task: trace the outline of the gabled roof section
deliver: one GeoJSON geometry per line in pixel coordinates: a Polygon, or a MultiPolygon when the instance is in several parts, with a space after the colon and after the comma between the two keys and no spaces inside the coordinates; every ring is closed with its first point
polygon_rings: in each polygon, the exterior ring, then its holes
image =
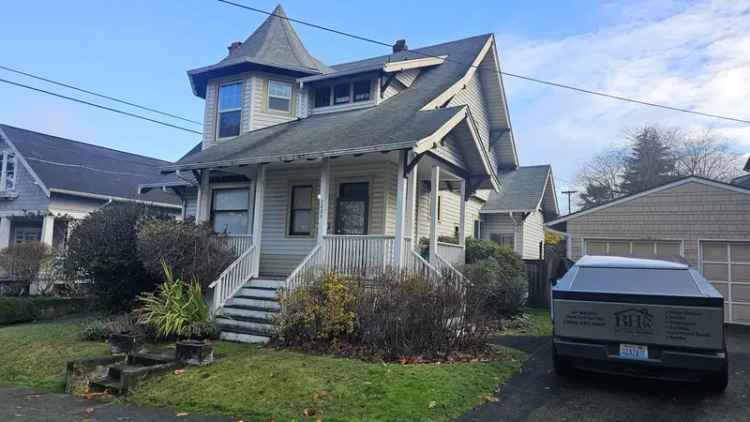
{"type": "Polygon", "coordinates": [[[556,212],[557,206],[556,201],[552,204],[542,204],[550,188],[554,190],[551,167],[547,165],[519,167],[515,170],[505,172],[500,174],[500,180],[501,188],[499,192],[491,192],[487,201],[480,211],[482,213],[528,212],[532,212],[542,209],[548,212],[556,212]]]}
{"type": "Polygon", "coordinates": [[[330,72],[330,68],[309,53],[289,21],[282,7],[279,4],[263,23],[243,42],[239,46],[232,48],[226,58],[213,65],[193,70],[188,72],[196,96],[205,97],[205,84],[209,77],[240,72],[256,66],[287,71],[300,75],[309,75],[330,72]]]}
{"type": "Polygon", "coordinates": [[[148,201],[169,205],[179,205],[177,197],[164,192],[155,191],[146,195],[137,195],[139,184],[151,181],[160,176],[159,167],[170,163],[169,162],[41,133],[6,125],[0,123],[0,134],[21,156],[24,163],[28,164],[30,173],[38,179],[46,193],[60,193],[73,195],[90,196],[126,200],[148,201]]]}
{"type": "Polygon", "coordinates": [[[704,185],[750,195],[750,188],[746,188],[741,186],[714,180],[698,176],[688,176],[636,193],[624,196],[604,203],[590,208],[572,213],[545,224],[551,226],[614,206],[649,195],[650,194],[670,189],[689,183],[699,183],[704,185]]]}
{"type": "Polygon", "coordinates": [[[739,176],[733,179],[732,178],[731,184],[746,188],[750,188],[750,174],[746,174],[746,175],[739,176]]]}

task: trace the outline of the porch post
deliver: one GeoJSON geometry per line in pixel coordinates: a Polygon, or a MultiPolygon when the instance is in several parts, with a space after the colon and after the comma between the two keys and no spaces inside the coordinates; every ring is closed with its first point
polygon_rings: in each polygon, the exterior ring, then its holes
{"type": "Polygon", "coordinates": [[[210,170],[206,169],[201,172],[201,177],[198,192],[196,223],[202,223],[210,220],[210,170]]]}
{"type": "Polygon", "coordinates": [[[466,200],[467,202],[466,193],[466,181],[462,179],[460,183],[460,203],[459,230],[459,245],[465,246],[465,232],[466,210],[466,200]]]}
{"type": "MultiPolygon", "coordinates": [[[[411,238],[411,250],[416,250],[418,241],[416,229],[417,228],[416,213],[417,188],[418,184],[418,164],[412,168],[408,175],[407,202],[407,232],[406,236],[411,238]]],[[[414,154],[410,153],[411,158],[414,159],[414,154]]]]}
{"type": "Polygon", "coordinates": [[[0,249],[4,249],[10,246],[11,224],[11,217],[2,217],[0,220],[0,249]]]}
{"type": "Polygon", "coordinates": [[[329,180],[330,174],[330,163],[328,158],[324,158],[322,162],[320,177],[319,200],[318,222],[317,229],[317,240],[318,244],[322,243],[326,234],[328,233],[328,218],[329,196],[330,184],[329,180]]]}
{"type": "Polygon", "coordinates": [[[253,268],[253,273],[259,275],[260,256],[261,240],[263,220],[264,197],[266,174],[266,165],[261,163],[258,167],[255,182],[255,193],[253,215],[252,236],[257,258],[254,261],[255,268],[253,268]]]}
{"type": "Polygon", "coordinates": [[[53,241],[54,227],[55,217],[52,215],[46,215],[43,219],[42,231],[41,238],[41,242],[51,247],[53,246],[53,241]]]}
{"type": "Polygon", "coordinates": [[[399,160],[397,172],[396,216],[395,237],[393,255],[393,261],[392,265],[394,269],[400,269],[403,267],[404,245],[406,210],[407,200],[406,202],[407,182],[405,171],[407,155],[407,151],[401,151],[399,154],[399,160]]]}
{"type": "Polygon", "coordinates": [[[431,200],[430,215],[431,219],[430,230],[430,234],[429,253],[430,263],[435,263],[437,259],[438,231],[438,200],[440,177],[440,168],[436,165],[432,166],[431,183],[431,200]]]}

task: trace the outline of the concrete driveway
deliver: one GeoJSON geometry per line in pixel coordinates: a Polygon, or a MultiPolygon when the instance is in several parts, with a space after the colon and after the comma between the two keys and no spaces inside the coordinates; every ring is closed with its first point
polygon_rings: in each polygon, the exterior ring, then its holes
{"type": "Polygon", "coordinates": [[[693,385],[637,380],[627,378],[580,373],[568,378],[561,378],[553,372],[551,342],[550,337],[504,337],[498,339],[498,343],[524,350],[532,355],[521,373],[513,377],[503,388],[498,401],[485,404],[469,412],[458,420],[462,422],[517,421],[591,421],[663,422],[674,421],[684,422],[699,421],[750,421],[750,329],[743,327],[729,327],[727,340],[730,359],[730,381],[728,389],[722,394],[708,393],[693,385]]]}

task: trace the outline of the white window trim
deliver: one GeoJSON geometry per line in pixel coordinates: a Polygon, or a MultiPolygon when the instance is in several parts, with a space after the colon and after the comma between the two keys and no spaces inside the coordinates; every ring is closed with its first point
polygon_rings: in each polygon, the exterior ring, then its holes
{"type": "Polygon", "coordinates": [[[227,81],[224,81],[220,83],[217,90],[216,103],[216,114],[215,137],[218,140],[225,140],[235,138],[241,134],[242,134],[242,124],[243,106],[242,108],[244,94],[246,89],[244,80],[231,80],[227,81]],[[240,111],[240,129],[238,135],[232,136],[220,137],[221,114],[225,112],[233,112],[236,111],[240,111]],[[221,87],[239,84],[241,93],[240,100],[240,105],[238,108],[234,108],[223,110],[221,108],[221,87]]]}
{"type": "Polygon", "coordinates": [[[313,111],[330,110],[332,111],[338,108],[345,108],[354,107],[362,105],[364,106],[369,105],[375,102],[375,96],[373,92],[373,81],[376,79],[368,78],[362,79],[354,79],[347,81],[337,82],[339,83],[333,82],[315,87],[311,90],[313,99],[312,104],[313,111]],[[370,99],[355,101],[354,96],[354,84],[360,82],[365,82],[365,81],[369,83],[370,91],[370,99]],[[342,85],[347,83],[349,86],[349,101],[344,103],[335,104],[335,95],[334,87],[337,85],[342,85]],[[330,94],[329,99],[329,104],[324,106],[316,106],[315,102],[317,89],[321,89],[323,88],[328,88],[330,94]]]}
{"type": "Polygon", "coordinates": [[[272,79],[268,79],[266,89],[267,94],[266,97],[266,110],[269,112],[274,113],[291,114],[293,109],[294,88],[292,83],[287,81],[278,80],[272,79]],[[290,93],[288,98],[270,94],[272,93],[270,88],[272,83],[276,83],[288,85],[290,90],[290,93]],[[289,105],[287,110],[274,109],[270,107],[270,99],[272,98],[284,99],[289,101],[289,105]]]}
{"type": "Polygon", "coordinates": [[[18,169],[17,163],[16,156],[13,152],[5,150],[2,154],[2,164],[0,178],[0,191],[9,192],[15,191],[16,185],[16,177],[18,169]],[[7,165],[9,161],[9,158],[12,154],[13,168],[14,170],[12,179],[11,180],[12,186],[9,188],[7,188],[7,165]]]}
{"type": "Polygon", "coordinates": [[[211,184],[209,188],[208,206],[209,220],[213,224],[211,217],[213,213],[213,206],[214,190],[231,189],[238,189],[247,188],[249,192],[248,203],[248,219],[249,217],[247,234],[252,234],[253,230],[253,219],[255,187],[255,182],[252,180],[248,182],[226,182],[211,184]]]}
{"type": "MultiPolygon", "coordinates": [[[[750,239],[735,239],[713,238],[697,238],[698,252],[698,271],[704,275],[703,263],[714,264],[724,264],[728,265],[728,281],[708,281],[712,283],[726,284],[730,296],[724,298],[724,303],[726,307],[728,321],[729,320],[732,324],[749,325],[745,323],[734,321],[733,304],[745,305],[748,303],[734,301],[733,295],[730,286],[735,284],[744,285],[750,285],[748,282],[740,282],[732,281],[732,268],[731,264],[736,262],[731,260],[731,251],[728,246],[732,243],[749,243],[750,239]],[[711,261],[703,261],[703,244],[706,243],[727,243],[727,262],[711,261]]],[[[745,264],[745,261],[736,261],[740,264],[745,264]]]]}

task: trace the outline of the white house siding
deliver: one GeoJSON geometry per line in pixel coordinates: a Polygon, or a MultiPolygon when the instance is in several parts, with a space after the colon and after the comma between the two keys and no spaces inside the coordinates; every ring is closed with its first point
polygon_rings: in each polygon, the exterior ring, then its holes
{"type": "Polygon", "coordinates": [[[472,196],[466,203],[465,214],[465,237],[473,237],[474,225],[475,221],[481,221],[480,213],[479,212],[484,204],[484,202],[472,196]]]}
{"type": "MultiPolygon", "coordinates": [[[[19,195],[13,199],[0,199],[0,214],[19,214],[25,211],[34,212],[41,210],[47,210],[49,205],[49,199],[45,194],[41,187],[37,185],[35,180],[22,163],[19,157],[16,157],[16,165],[15,192],[19,195]]],[[[9,150],[8,146],[2,141],[0,141],[0,151],[9,150]]]]}
{"type": "Polygon", "coordinates": [[[294,78],[277,75],[254,73],[252,79],[253,91],[251,113],[252,114],[250,131],[282,123],[296,119],[296,110],[297,92],[298,88],[294,78]],[[274,80],[292,83],[292,102],[289,113],[270,111],[267,108],[267,85],[269,79],[274,80]]]}
{"type": "Polygon", "coordinates": [[[715,186],[710,186],[694,181],[656,192],[570,219],[567,223],[567,231],[572,237],[572,259],[581,258],[583,239],[632,239],[655,240],[683,240],[685,257],[691,265],[698,266],[699,258],[699,240],[750,240],[750,195],[715,186]]]}
{"type": "Polygon", "coordinates": [[[396,164],[383,160],[382,162],[364,162],[354,164],[350,163],[341,165],[331,164],[331,182],[329,192],[329,204],[328,223],[329,233],[334,233],[335,227],[335,216],[336,200],[340,183],[363,182],[368,182],[370,191],[368,217],[368,234],[395,234],[396,164]]]}
{"type": "Polygon", "coordinates": [[[464,89],[460,90],[449,102],[449,106],[453,106],[468,105],[471,113],[477,126],[478,131],[482,141],[489,147],[489,141],[490,127],[487,107],[485,101],[484,95],[478,74],[475,73],[473,77],[468,81],[464,89]]]}
{"type": "Polygon", "coordinates": [[[316,244],[315,222],[317,222],[316,210],[318,206],[316,197],[319,191],[320,170],[316,167],[291,167],[287,169],[268,169],[266,176],[263,217],[263,227],[261,241],[261,251],[260,272],[267,274],[288,274],[298,265],[316,244]],[[288,236],[289,205],[291,186],[297,184],[313,186],[313,233],[309,236],[288,236]]]}
{"type": "Polygon", "coordinates": [[[525,259],[540,259],[539,247],[540,242],[544,242],[544,221],[542,213],[539,210],[527,216],[523,223],[523,234],[522,257],[525,259]]]}
{"type": "MultiPolygon", "coordinates": [[[[459,194],[445,190],[439,191],[440,201],[440,218],[438,222],[438,236],[454,237],[455,233],[455,228],[459,226],[460,204],[459,194]]],[[[431,216],[431,195],[430,184],[426,182],[419,182],[417,192],[418,192],[417,205],[417,228],[418,238],[429,238],[430,234],[431,216]]]]}
{"type": "MultiPolygon", "coordinates": [[[[515,221],[506,213],[494,213],[490,214],[482,214],[481,227],[481,238],[484,240],[491,240],[491,234],[514,234],[514,251],[520,255],[523,255],[523,247],[524,242],[523,235],[524,235],[523,224],[515,221]]],[[[516,220],[521,220],[517,216],[516,220]]]]}
{"type": "Polygon", "coordinates": [[[441,143],[441,146],[433,150],[435,154],[455,165],[462,168],[468,168],[462,152],[460,142],[456,135],[452,132],[446,136],[441,143]]]}
{"type": "Polygon", "coordinates": [[[418,69],[412,69],[401,71],[396,73],[395,78],[400,82],[406,87],[410,87],[415,81],[420,74],[421,70],[417,68],[418,69]]]}

